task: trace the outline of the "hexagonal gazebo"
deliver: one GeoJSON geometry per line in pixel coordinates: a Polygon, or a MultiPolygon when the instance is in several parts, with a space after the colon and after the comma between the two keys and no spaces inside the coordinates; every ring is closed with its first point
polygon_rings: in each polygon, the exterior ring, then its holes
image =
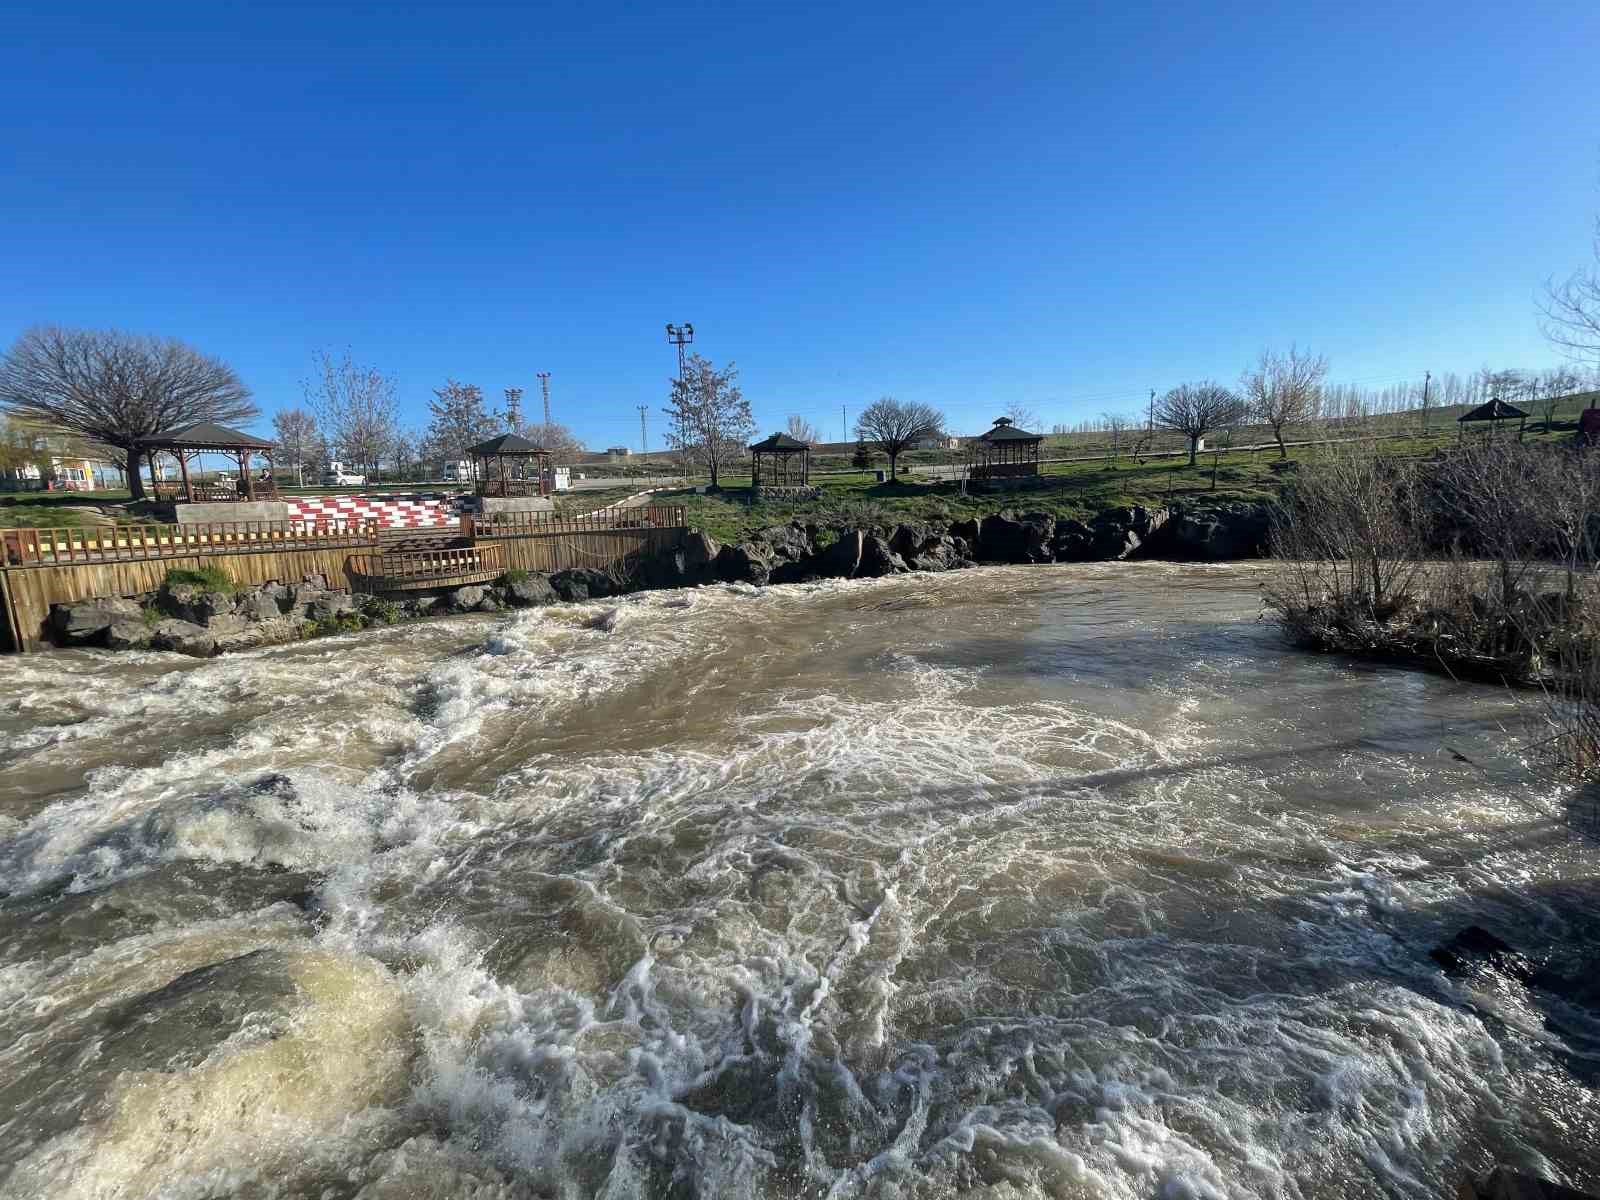
{"type": "Polygon", "coordinates": [[[278,500],[279,496],[271,468],[273,442],[211,422],[201,422],[180,429],[156,435],[143,444],[142,450],[149,465],[154,497],[159,500],[186,501],[190,503],[228,503],[278,500]],[[230,486],[194,482],[189,473],[189,461],[201,454],[226,455],[238,464],[239,480],[230,486]],[[158,454],[170,454],[179,464],[180,482],[176,485],[161,481],[156,463],[158,454]],[[253,478],[250,465],[252,458],[260,452],[268,459],[267,475],[259,481],[253,478]]]}
{"type": "Polygon", "coordinates": [[[752,487],[758,491],[765,489],[807,489],[809,485],[809,444],[779,431],[765,440],[749,446],[752,468],[752,487]]]}
{"type": "Polygon", "coordinates": [[[508,433],[467,449],[466,454],[472,460],[477,496],[487,498],[546,497],[550,492],[549,467],[551,455],[546,449],[514,433],[508,433]]]}

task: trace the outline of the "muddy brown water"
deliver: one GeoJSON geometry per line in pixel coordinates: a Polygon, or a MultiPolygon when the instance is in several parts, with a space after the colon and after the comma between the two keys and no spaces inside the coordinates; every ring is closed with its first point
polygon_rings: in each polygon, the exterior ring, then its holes
{"type": "Polygon", "coordinates": [[[1589,917],[1600,856],[1522,747],[1532,734],[1518,698],[1481,686],[1295,653],[1258,619],[1258,568],[1151,564],[973,570],[965,573],[760,589],[729,586],[398,628],[211,660],[82,651],[4,660],[0,691],[0,1196],[295,1196],[1441,1197],[1494,1161],[1600,1189],[1600,1020],[1566,994],[1490,971],[1447,977],[1427,952],[1473,922],[1507,938],[1544,974],[1579,979],[1600,950],[1589,917]]]}

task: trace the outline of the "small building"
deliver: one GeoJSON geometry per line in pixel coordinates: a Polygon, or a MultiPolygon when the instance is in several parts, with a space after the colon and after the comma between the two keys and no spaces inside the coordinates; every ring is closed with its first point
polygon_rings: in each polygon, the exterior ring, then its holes
{"type": "Polygon", "coordinates": [[[969,443],[968,478],[975,482],[1032,478],[1038,476],[1043,435],[1019,429],[1008,417],[997,418],[991,429],[969,443]]]}
{"type": "Polygon", "coordinates": [[[1494,399],[1458,417],[1458,438],[1464,438],[1470,426],[1474,426],[1491,438],[1503,423],[1516,420],[1518,441],[1522,440],[1528,414],[1523,410],[1498,398],[1494,399]]]}
{"type": "Polygon", "coordinates": [[[604,452],[607,459],[613,461],[630,457],[631,455],[631,449],[625,446],[616,446],[607,448],[604,452]]]}
{"type": "Polygon", "coordinates": [[[765,440],[748,446],[752,468],[752,487],[757,491],[804,489],[809,491],[809,444],[779,431],[765,440]]]}

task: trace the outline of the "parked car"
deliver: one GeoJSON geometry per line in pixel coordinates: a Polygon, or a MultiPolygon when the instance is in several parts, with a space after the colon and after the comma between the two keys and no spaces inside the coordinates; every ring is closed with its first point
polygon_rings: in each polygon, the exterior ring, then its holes
{"type": "Polygon", "coordinates": [[[336,461],[330,463],[327,472],[322,476],[322,486],[356,486],[363,485],[366,481],[365,476],[346,472],[342,463],[336,461]]]}

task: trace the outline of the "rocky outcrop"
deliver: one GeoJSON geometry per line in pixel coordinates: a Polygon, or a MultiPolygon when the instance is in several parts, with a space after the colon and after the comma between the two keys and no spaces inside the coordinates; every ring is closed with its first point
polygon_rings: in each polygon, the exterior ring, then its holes
{"type": "Polygon", "coordinates": [[[1159,549],[1159,557],[1181,561],[1222,561],[1260,557],[1266,555],[1272,508],[1268,504],[1224,503],[1210,506],[1195,506],[1176,510],[1163,531],[1159,549]]]}
{"type": "Polygon", "coordinates": [[[194,657],[211,657],[217,653],[217,636],[199,624],[178,618],[170,618],[158,622],[154,625],[150,644],[156,649],[168,650],[194,657]]]}
{"type": "Polygon", "coordinates": [[[506,599],[507,603],[518,607],[528,607],[545,605],[555,603],[559,598],[549,580],[545,576],[536,574],[522,574],[508,581],[505,587],[506,599]]]}
{"type": "Polygon", "coordinates": [[[50,621],[52,632],[62,641],[72,643],[90,642],[104,635],[113,625],[126,622],[142,622],[142,608],[136,601],[114,597],[89,599],[68,604],[57,605],[52,608],[50,621]]]}
{"type": "Polygon", "coordinates": [[[618,588],[611,576],[603,571],[588,567],[576,567],[557,572],[549,577],[550,586],[561,599],[571,602],[606,597],[616,594],[618,588]]]}

